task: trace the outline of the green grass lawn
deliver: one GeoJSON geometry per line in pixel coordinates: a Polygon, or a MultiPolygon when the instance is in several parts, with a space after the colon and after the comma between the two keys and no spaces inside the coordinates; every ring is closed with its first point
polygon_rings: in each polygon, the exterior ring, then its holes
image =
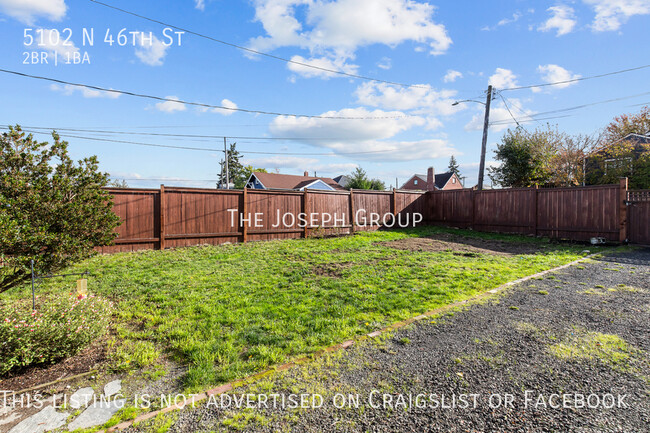
{"type": "MultiPolygon", "coordinates": [[[[188,390],[198,390],[259,371],[294,356],[307,353],[496,287],[505,282],[566,263],[582,256],[583,247],[554,245],[542,240],[513,236],[501,236],[464,231],[428,227],[408,230],[363,233],[348,237],[265,242],[98,256],[74,267],[75,271],[90,270],[89,291],[116,301],[118,311],[113,321],[114,333],[127,344],[118,345],[122,361],[145,364],[153,359],[157,348],[190,367],[185,381],[188,390]],[[445,231],[463,235],[540,244],[540,252],[536,254],[509,256],[492,255],[458,256],[448,252],[418,252],[398,250],[376,243],[414,236],[424,236],[445,231]]],[[[62,287],[74,288],[74,281],[52,280],[39,290],[41,294],[63,291],[62,287]]],[[[29,295],[29,287],[0,294],[0,303],[29,295]]]]}

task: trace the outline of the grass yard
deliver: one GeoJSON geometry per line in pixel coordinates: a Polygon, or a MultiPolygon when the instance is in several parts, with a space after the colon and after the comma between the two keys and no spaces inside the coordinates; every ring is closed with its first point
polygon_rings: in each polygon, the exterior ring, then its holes
{"type": "MultiPolygon", "coordinates": [[[[566,263],[584,255],[584,247],[552,244],[546,240],[427,227],[400,231],[384,231],[337,238],[278,241],[218,246],[211,246],[99,256],[75,266],[75,271],[90,269],[89,291],[107,297],[117,304],[112,330],[119,338],[114,350],[119,363],[145,365],[154,361],[160,351],[189,367],[185,383],[187,390],[194,391],[247,375],[297,355],[307,353],[496,287],[505,282],[566,263]],[[526,244],[539,252],[526,254],[455,254],[451,251],[417,251],[394,248],[381,242],[443,234],[447,233],[484,239],[526,244]]],[[[75,281],[51,280],[40,289],[40,294],[62,292],[62,287],[73,287],[75,281]]],[[[29,297],[29,287],[0,294],[0,302],[29,297]]]]}

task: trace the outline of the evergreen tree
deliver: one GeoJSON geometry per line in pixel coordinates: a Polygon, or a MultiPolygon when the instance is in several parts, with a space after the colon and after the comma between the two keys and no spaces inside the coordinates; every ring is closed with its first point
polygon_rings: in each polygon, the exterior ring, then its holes
{"type": "Polygon", "coordinates": [[[460,178],[459,164],[457,162],[454,155],[451,155],[448,167],[448,172],[452,172],[458,176],[460,178]]]}

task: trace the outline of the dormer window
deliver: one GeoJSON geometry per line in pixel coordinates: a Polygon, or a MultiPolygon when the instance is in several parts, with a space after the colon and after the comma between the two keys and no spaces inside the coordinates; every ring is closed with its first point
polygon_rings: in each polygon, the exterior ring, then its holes
{"type": "Polygon", "coordinates": [[[414,180],[414,185],[417,185],[418,184],[418,180],[416,180],[418,179],[414,180]]]}

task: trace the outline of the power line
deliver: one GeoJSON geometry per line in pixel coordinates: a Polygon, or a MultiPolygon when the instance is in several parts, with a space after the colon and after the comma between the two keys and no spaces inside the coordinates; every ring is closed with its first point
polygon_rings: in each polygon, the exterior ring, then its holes
{"type": "Polygon", "coordinates": [[[564,84],[568,84],[576,82],[605,77],[620,74],[639,70],[643,69],[650,68],[650,65],[645,65],[621,70],[602,74],[584,77],[581,77],[573,79],[560,81],[549,83],[545,83],[539,84],[514,87],[504,89],[500,89],[500,91],[511,91],[534,88],[552,86],[564,84]]]}
{"type": "MultiPolygon", "coordinates": [[[[75,138],[86,140],[115,143],[138,145],[152,147],[211,152],[223,152],[223,150],[214,148],[206,148],[183,146],[166,145],[131,141],[74,135],[63,133],[65,134],[58,134],[62,137],[75,138]]],[[[370,151],[354,152],[336,152],[333,150],[327,153],[310,153],[288,152],[269,152],[255,151],[239,150],[240,152],[248,154],[278,155],[297,156],[328,156],[351,155],[373,154],[394,152],[399,149],[389,149],[385,150],[370,151]]],[[[43,135],[50,135],[50,133],[29,129],[22,129],[26,132],[43,135]]],[[[2,127],[1,129],[7,130],[7,127],[2,127]]]]}
{"type": "Polygon", "coordinates": [[[498,93],[502,100],[504,104],[504,105],[511,117],[517,125],[518,127],[521,126],[517,120],[512,113],[505,99],[501,93],[500,92],[498,93]]]}
{"type": "MultiPolygon", "coordinates": [[[[523,120],[522,120],[518,123],[526,123],[535,121],[550,120],[563,118],[572,117],[572,115],[564,115],[560,116],[555,116],[537,119],[523,120]]],[[[514,121],[510,120],[500,120],[498,121],[490,122],[490,126],[493,126],[510,124],[516,123],[514,121]]]]}
{"type": "Polygon", "coordinates": [[[94,3],[120,12],[126,14],[155,23],[178,30],[215,42],[254,54],[263,56],[288,63],[339,75],[360,79],[404,87],[429,88],[427,85],[401,83],[364,76],[318,66],[285,58],[232,43],[222,40],[200,33],[178,26],[161,21],[133,12],[96,0],[88,0],[94,3]]]}
{"type": "Polygon", "coordinates": [[[303,138],[295,137],[270,137],[248,136],[216,135],[186,134],[174,134],[164,133],[142,132],[114,131],[91,129],[69,128],[38,127],[25,125],[24,128],[54,130],[60,131],[81,132],[104,134],[135,135],[150,136],[172,137],[191,138],[224,139],[222,138],[248,140],[267,140],[290,141],[323,140],[344,140],[344,138],[315,138],[307,137],[303,138]]]}
{"type": "Polygon", "coordinates": [[[227,110],[231,111],[278,116],[300,117],[326,119],[345,120],[376,120],[395,119],[413,117],[408,115],[396,116],[364,117],[329,116],[317,115],[296,114],[237,108],[227,107],[202,103],[173,99],[138,93],[107,88],[91,85],[70,82],[62,80],[28,74],[10,70],[0,69],[0,72],[11,74],[23,77],[47,81],[61,84],[68,85],[117,94],[120,94],[165,102],[171,102],[207,108],[227,110]]]}

